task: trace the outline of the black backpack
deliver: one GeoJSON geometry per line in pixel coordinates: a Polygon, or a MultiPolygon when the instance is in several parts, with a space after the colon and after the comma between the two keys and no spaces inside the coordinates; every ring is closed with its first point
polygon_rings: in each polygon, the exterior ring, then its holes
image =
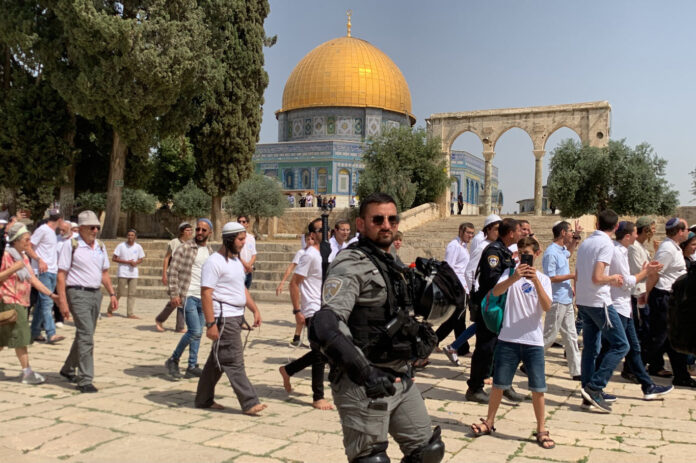
{"type": "Polygon", "coordinates": [[[669,300],[668,315],[668,334],[672,347],[679,352],[687,354],[696,354],[696,336],[693,335],[696,331],[696,265],[691,265],[687,273],[677,278],[673,285],[669,300]]]}

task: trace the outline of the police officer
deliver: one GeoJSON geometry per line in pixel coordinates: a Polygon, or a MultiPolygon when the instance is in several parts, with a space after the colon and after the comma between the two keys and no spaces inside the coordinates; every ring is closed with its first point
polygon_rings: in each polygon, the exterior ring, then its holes
{"type": "MultiPolygon", "coordinates": [[[[337,255],[330,268],[322,292],[322,309],[315,315],[310,335],[320,346],[332,365],[330,377],[334,400],[342,423],[345,451],[349,461],[356,463],[381,463],[390,461],[386,453],[389,432],[400,446],[405,462],[440,462],[444,454],[444,444],[441,439],[439,426],[432,431],[431,421],[420,393],[413,385],[407,361],[414,359],[413,352],[419,350],[418,358],[429,355],[437,342],[433,331],[398,309],[404,302],[405,280],[403,276],[409,271],[396,263],[389,250],[398,227],[399,219],[394,199],[385,193],[373,193],[361,201],[357,226],[361,239],[337,255]],[[417,324],[422,329],[417,336],[405,336],[403,330],[395,329],[400,322],[417,324]],[[396,320],[394,313],[402,314],[406,319],[396,320]]],[[[446,290],[464,292],[451,269],[453,283],[446,290]]],[[[453,311],[455,302],[449,302],[453,311]]]]}
{"type": "MultiPolygon", "coordinates": [[[[520,235],[520,225],[515,219],[507,218],[500,223],[498,231],[498,239],[487,246],[483,251],[476,271],[477,281],[471,294],[471,320],[477,323],[475,350],[472,357],[470,378],[467,382],[469,387],[466,393],[466,400],[482,403],[488,403],[488,395],[483,391],[484,380],[490,373],[494,351],[497,340],[497,335],[486,328],[481,317],[480,305],[484,297],[497,283],[504,271],[515,266],[512,253],[508,247],[518,242],[520,235]]],[[[517,402],[523,399],[521,395],[508,388],[505,393],[506,398],[517,402]]]]}

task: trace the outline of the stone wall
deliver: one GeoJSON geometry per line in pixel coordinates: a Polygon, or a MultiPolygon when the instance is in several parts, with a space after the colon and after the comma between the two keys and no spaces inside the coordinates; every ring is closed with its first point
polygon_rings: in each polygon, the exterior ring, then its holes
{"type": "Polygon", "coordinates": [[[427,203],[411,209],[401,214],[401,220],[399,226],[399,230],[402,232],[406,232],[410,230],[440,217],[440,213],[439,206],[434,203],[427,203]]]}

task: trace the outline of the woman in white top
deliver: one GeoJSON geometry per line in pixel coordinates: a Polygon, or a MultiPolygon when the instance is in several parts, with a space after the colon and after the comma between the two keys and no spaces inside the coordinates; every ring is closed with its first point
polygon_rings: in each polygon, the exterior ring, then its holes
{"type": "Polygon", "coordinates": [[[541,254],[540,246],[534,238],[526,237],[518,241],[518,251],[521,257],[521,264],[517,266],[513,274],[505,271],[492,291],[494,296],[500,296],[507,292],[504,315],[494,354],[493,384],[489,400],[487,420],[482,418],[480,424],[473,423],[471,427],[475,437],[490,434],[495,431],[494,420],[505,389],[510,388],[517,367],[521,360],[526,367],[535,415],[537,420],[536,440],[539,446],[545,449],[551,449],[556,446],[545,427],[544,392],[546,392],[542,314],[551,308],[552,289],[549,277],[533,268],[533,260],[541,254]],[[531,256],[531,264],[525,262],[523,256],[531,256]]]}
{"type": "MultiPolygon", "coordinates": [[[[307,248],[314,245],[314,241],[310,233],[305,233],[303,242],[306,243],[304,247],[297,251],[291,262],[286,269],[282,278],[276,289],[276,296],[281,294],[287,278],[292,274],[299,263],[302,256],[307,248]]],[[[296,347],[300,346],[300,340],[301,334],[304,324],[296,322],[295,333],[294,331],[293,339],[290,343],[291,346],[296,347]]]]}

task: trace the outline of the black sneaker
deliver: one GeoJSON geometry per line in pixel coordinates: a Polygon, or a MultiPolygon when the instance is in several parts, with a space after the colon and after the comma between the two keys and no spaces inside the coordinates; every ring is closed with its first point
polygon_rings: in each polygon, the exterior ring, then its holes
{"type": "Polygon", "coordinates": [[[68,373],[61,371],[60,370],[59,374],[70,382],[72,383],[76,383],[77,381],[77,375],[76,375],[72,373],[68,373]]]}
{"type": "Polygon", "coordinates": [[[609,403],[611,403],[616,402],[617,398],[617,396],[613,395],[608,393],[602,392],[602,396],[605,401],[609,403]]]}
{"type": "Polygon", "coordinates": [[[482,404],[488,404],[489,398],[488,394],[483,391],[485,390],[481,389],[474,391],[470,390],[472,389],[468,389],[465,395],[466,400],[469,401],[476,402],[482,404]]]}
{"type": "Polygon", "coordinates": [[[188,367],[185,372],[184,377],[185,378],[187,379],[192,378],[200,378],[202,374],[202,369],[198,367],[198,365],[193,366],[195,367],[188,367]]]}
{"type": "Polygon", "coordinates": [[[178,362],[171,358],[169,358],[165,363],[165,367],[167,368],[167,372],[170,377],[175,380],[178,380],[182,378],[179,368],[178,362]]]}
{"type": "Polygon", "coordinates": [[[636,376],[636,375],[631,372],[627,371],[622,371],[621,373],[621,377],[632,383],[636,384],[640,384],[640,382],[636,376]]]}
{"type": "Polygon", "coordinates": [[[576,375],[572,377],[572,380],[576,381],[580,381],[582,380],[581,375],[576,375]]]}
{"type": "Polygon", "coordinates": [[[681,386],[685,387],[696,388],[696,380],[693,380],[695,379],[689,377],[689,378],[678,379],[674,379],[673,381],[673,385],[676,386],[681,386]]]}
{"type": "Polygon", "coordinates": [[[78,385],[77,388],[81,393],[94,393],[98,392],[98,389],[92,384],[89,384],[85,385],[78,385]]]}
{"type": "Polygon", "coordinates": [[[595,391],[586,386],[580,390],[580,391],[584,399],[585,399],[601,413],[611,413],[612,410],[610,404],[606,402],[602,394],[602,391],[595,391]]]}
{"type": "Polygon", "coordinates": [[[667,386],[661,386],[653,384],[643,391],[644,395],[643,399],[647,401],[657,399],[665,395],[673,390],[675,388],[671,385],[667,386]]]}
{"type": "Polygon", "coordinates": [[[511,387],[505,390],[504,389],[503,396],[505,397],[509,400],[517,403],[522,402],[525,400],[526,396],[522,394],[516,392],[513,387],[511,387]]]}

